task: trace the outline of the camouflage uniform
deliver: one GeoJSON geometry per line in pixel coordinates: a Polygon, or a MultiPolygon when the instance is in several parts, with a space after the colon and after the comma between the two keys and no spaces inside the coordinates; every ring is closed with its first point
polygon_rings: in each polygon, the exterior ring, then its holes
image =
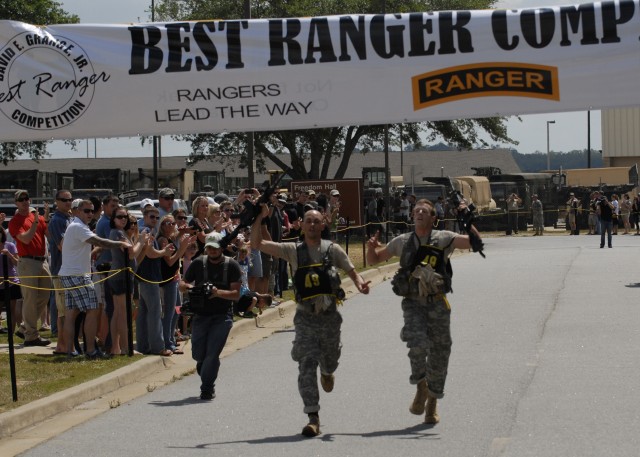
{"type": "MultiPolygon", "coordinates": [[[[402,302],[404,325],[401,331],[401,340],[406,343],[409,350],[408,354],[411,368],[410,383],[415,385],[426,379],[430,395],[436,398],[442,398],[444,394],[444,389],[452,343],[450,328],[451,307],[444,293],[423,297],[412,293],[403,297],[402,302]]],[[[444,258],[448,259],[454,249],[452,243],[457,234],[447,231],[433,230],[428,238],[419,240],[422,245],[429,245],[437,247],[443,251],[444,258]]],[[[406,244],[416,238],[412,232],[395,237],[387,246],[388,251],[394,256],[402,256],[406,244]]]]}
{"type": "Polygon", "coordinates": [[[304,406],[304,413],[316,413],[320,410],[319,401],[319,392],[317,378],[318,365],[322,374],[331,374],[336,370],[341,352],[340,333],[342,318],[340,314],[335,308],[315,315],[311,310],[304,310],[299,306],[294,319],[294,323],[296,332],[291,353],[292,359],[299,363],[298,387],[304,406]]]}
{"type": "Polygon", "coordinates": [[[402,303],[404,326],[401,331],[401,340],[407,343],[411,368],[410,384],[417,384],[422,380],[426,380],[430,392],[434,398],[442,398],[444,394],[444,389],[452,343],[450,331],[450,306],[445,295],[439,295],[431,300],[424,298],[403,298],[402,303]]]}
{"type": "MultiPolygon", "coordinates": [[[[295,336],[291,353],[292,359],[297,362],[299,367],[298,386],[304,405],[304,414],[316,413],[320,410],[317,372],[319,367],[322,374],[331,375],[337,368],[341,350],[340,335],[342,318],[337,309],[337,298],[332,295],[322,295],[298,303],[294,319],[295,331],[295,336]]],[[[329,257],[331,264],[347,272],[354,268],[349,258],[339,245],[333,244],[329,251],[329,257]]],[[[296,250],[296,243],[279,243],[280,252],[277,256],[289,262],[295,275],[298,270],[298,254],[296,250]]],[[[308,256],[313,263],[321,263],[324,256],[324,251],[309,248],[308,256]]]]}

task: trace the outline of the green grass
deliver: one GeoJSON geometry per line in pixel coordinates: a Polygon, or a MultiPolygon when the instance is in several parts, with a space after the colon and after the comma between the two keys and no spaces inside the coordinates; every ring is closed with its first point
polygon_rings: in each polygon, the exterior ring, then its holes
{"type": "Polygon", "coordinates": [[[16,356],[16,380],[18,401],[14,402],[12,396],[9,359],[9,354],[0,354],[0,413],[13,409],[38,399],[46,397],[63,390],[88,381],[142,359],[142,355],[116,357],[108,360],[88,360],[82,356],[69,359],[63,355],[21,354],[16,356]]]}

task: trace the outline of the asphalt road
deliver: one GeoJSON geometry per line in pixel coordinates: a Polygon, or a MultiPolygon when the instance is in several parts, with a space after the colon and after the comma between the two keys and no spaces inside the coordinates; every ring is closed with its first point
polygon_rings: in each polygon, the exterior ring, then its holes
{"type": "Polygon", "coordinates": [[[452,329],[454,342],[445,397],[440,403],[441,423],[433,427],[421,424],[422,418],[407,412],[415,389],[408,383],[409,368],[404,345],[398,338],[402,322],[399,298],[392,294],[388,281],[375,288],[370,295],[351,298],[343,309],[343,351],[333,393],[321,395],[322,435],[310,440],[299,435],[306,420],[296,388],[297,366],[289,357],[293,331],[281,332],[223,359],[214,402],[197,400],[199,380],[193,375],[114,409],[23,454],[29,456],[244,456],[485,456],[534,457],[571,456],[637,456],[640,448],[639,336],[640,318],[638,259],[640,252],[640,237],[617,235],[613,249],[599,249],[598,236],[501,237],[486,240],[486,260],[475,254],[454,258],[452,329]]]}

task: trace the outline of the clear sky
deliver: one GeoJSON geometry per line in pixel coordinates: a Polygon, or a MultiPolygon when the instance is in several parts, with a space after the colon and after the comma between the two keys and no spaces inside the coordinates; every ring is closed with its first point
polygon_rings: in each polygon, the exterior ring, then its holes
{"type": "MultiPolygon", "coordinates": [[[[513,119],[508,121],[508,135],[520,143],[515,147],[520,153],[546,152],[547,148],[546,121],[555,120],[555,124],[549,125],[549,144],[552,151],[582,150],[587,148],[587,111],[582,112],[545,114],[521,116],[522,122],[513,119]]],[[[78,15],[83,23],[121,23],[149,21],[151,0],[58,0],[66,11],[78,15]]],[[[122,139],[118,140],[98,139],[81,142],[77,152],[70,151],[69,147],[60,142],[55,142],[48,148],[53,157],[84,157],[97,155],[98,157],[117,156],[151,156],[151,146],[140,147],[140,141],[133,139],[122,139]]],[[[571,4],[569,0],[502,0],[497,3],[496,7],[518,9],[523,8],[571,4]]],[[[601,149],[600,111],[591,111],[591,147],[595,150],[601,149]]],[[[162,139],[162,155],[185,155],[189,153],[188,145],[171,141],[167,136],[162,139]]]]}

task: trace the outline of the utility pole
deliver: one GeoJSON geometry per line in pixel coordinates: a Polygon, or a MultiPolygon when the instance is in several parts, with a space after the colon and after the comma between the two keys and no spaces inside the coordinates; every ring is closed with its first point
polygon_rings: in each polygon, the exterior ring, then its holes
{"type": "MultiPolygon", "coordinates": [[[[153,193],[155,197],[159,197],[158,194],[158,155],[159,149],[160,137],[153,135],[153,160],[152,158],[153,165],[153,193]]],[[[155,4],[154,0],[151,0],[151,21],[155,23],[155,4]]]]}
{"type": "Polygon", "coordinates": [[[590,122],[590,110],[588,110],[587,113],[588,114],[587,119],[588,128],[587,129],[587,168],[591,168],[591,151],[590,122]]]}
{"type": "MultiPolygon", "coordinates": [[[[254,132],[247,132],[247,154],[248,176],[248,187],[253,188],[255,187],[254,152],[254,132]]],[[[251,19],[251,9],[250,0],[244,0],[244,19],[251,19]]]]}

